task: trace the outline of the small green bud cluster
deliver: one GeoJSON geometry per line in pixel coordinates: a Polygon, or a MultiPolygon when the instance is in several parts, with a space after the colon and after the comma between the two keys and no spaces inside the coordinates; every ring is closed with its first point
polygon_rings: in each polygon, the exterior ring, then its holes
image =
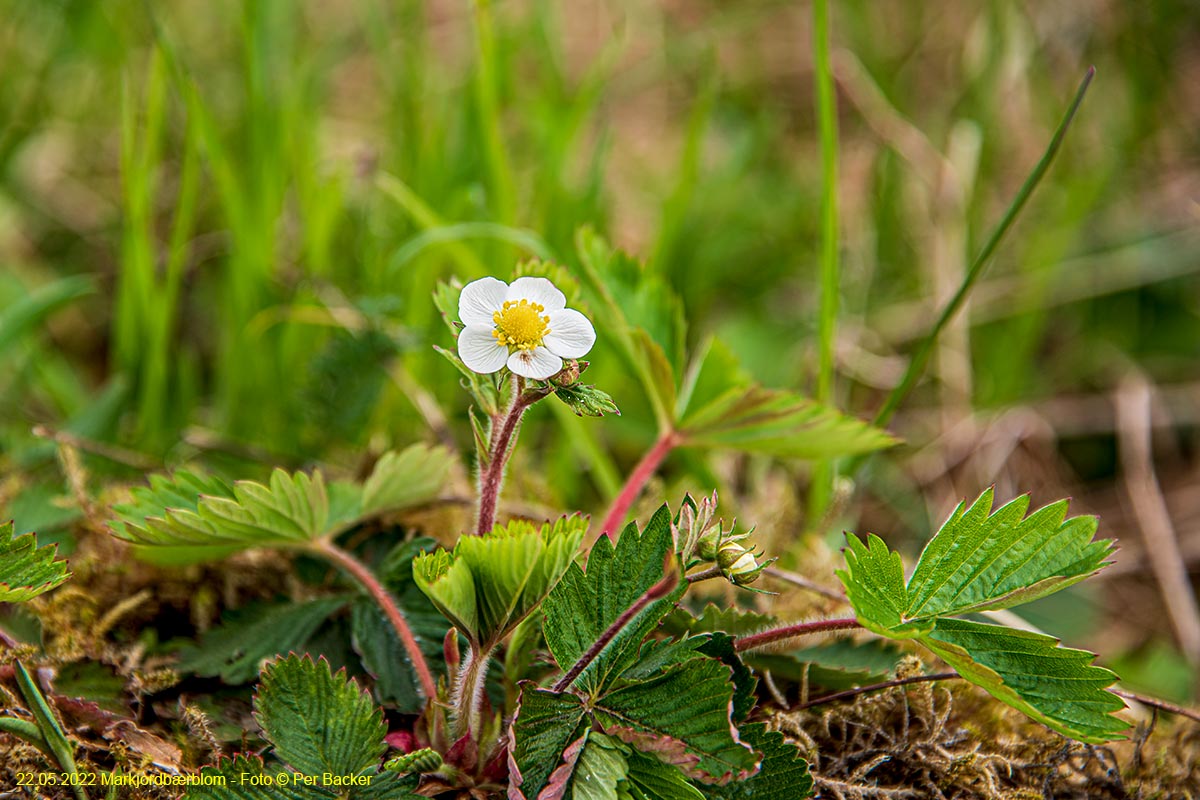
{"type": "Polygon", "coordinates": [[[704,562],[715,563],[728,580],[737,585],[748,585],[755,582],[771,560],[759,563],[757,554],[745,544],[752,534],[753,530],[740,534],[734,534],[735,521],[728,529],[714,516],[718,499],[715,490],[710,497],[701,498],[698,504],[687,497],[681,509],[675,527],[675,539],[685,564],[696,558],[704,562]]]}

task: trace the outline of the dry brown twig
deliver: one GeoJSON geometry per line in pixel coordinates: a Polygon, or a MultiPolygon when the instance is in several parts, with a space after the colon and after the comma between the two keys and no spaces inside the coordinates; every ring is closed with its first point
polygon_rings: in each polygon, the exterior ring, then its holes
{"type": "Polygon", "coordinates": [[[1173,524],[1155,472],[1151,442],[1152,420],[1152,388],[1143,377],[1134,373],[1121,384],[1114,398],[1116,408],[1118,439],[1125,487],[1144,538],[1151,569],[1159,585],[1165,605],[1182,652],[1193,665],[1200,664],[1200,610],[1188,576],[1173,524]]]}

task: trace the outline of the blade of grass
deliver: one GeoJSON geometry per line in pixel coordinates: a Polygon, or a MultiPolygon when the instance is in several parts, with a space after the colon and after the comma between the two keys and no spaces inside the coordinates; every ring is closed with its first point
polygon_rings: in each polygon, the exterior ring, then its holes
{"type": "MultiPolygon", "coordinates": [[[[813,47],[815,66],[814,75],[822,173],[819,333],[819,355],[815,397],[817,401],[828,405],[832,401],[834,378],[834,354],[840,283],[838,201],[838,139],[836,102],[830,52],[830,26],[828,0],[813,0],[813,47]]],[[[808,499],[809,519],[815,522],[823,517],[831,497],[836,473],[836,463],[829,460],[818,463],[814,471],[808,499]]]]}
{"type": "MultiPolygon", "coordinates": [[[[19,661],[14,663],[15,677],[20,691],[34,717],[43,739],[61,768],[66,772],[73,774],[80,774],[73,757],[74,750],[44,697],[23,665],[19,661]]],[[[70,784],[77,800],[87,800],[87,795],[80,781],[70,784]]]]}
{"type": "MultiPolygon", "coordinates": [[[[998,246],[1046,173],[1058,152],[1078,109],[1095,74],[1095,67],[1089,67],[1068,109],[1043,155],[1023,184],[1002,218],[968,269],[961,285],[942,311],[930,332],[918,345],[900,382],[888,396],[872,422],[879,427],[888,423],[900,404],[912,390],[923,373],[938,337],[959,310],[987,265],[998,246]]],[[[855,463],[862,463],[860,458],[855,463]]]]}
{"type": "Polygon", "coordinates": [[[500,222],[512,224],[516,216],[514,182],[501,130],[501,112],[498,99],[498,68],[491,0],[474,0],[474,27],[477,63],[474,85],[477,109],[492,191],[491,211],[500,222]]]}

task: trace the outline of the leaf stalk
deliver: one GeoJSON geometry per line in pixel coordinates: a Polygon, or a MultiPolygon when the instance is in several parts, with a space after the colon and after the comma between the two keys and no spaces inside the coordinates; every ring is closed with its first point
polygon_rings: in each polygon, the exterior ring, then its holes
{"type": "Polygon", "coordinates": [[[739,638],[734,642],[734,649],[738,652],[761,647],[793,638],[820,633],[843,630],[849,630],[862,627],[856,618],[836,618],[809,622],[799,623],[769,630],[739,638]]]}
{"type": "Polygon", "coordinates": [[[422,693],[427,701],[434,701],[437,696],[436,683],[427,662],[405,617],[387,590],[366,566],[349,553],[328,540],[315,541],[313,550],[351,575],[370,595],[383,612],[401,640],[420,684],[422,693]]]}
{"type": "Polygon", "coordinates": [[[614,499],[605,515],[601,530],[603,534],[611,536],[624,522],[628,512],[646,484],[669,454],[682,443],[682,437],[673,429],[662,434],[651,448],[638,463],[630,474],[618,495],[614,499]]]}

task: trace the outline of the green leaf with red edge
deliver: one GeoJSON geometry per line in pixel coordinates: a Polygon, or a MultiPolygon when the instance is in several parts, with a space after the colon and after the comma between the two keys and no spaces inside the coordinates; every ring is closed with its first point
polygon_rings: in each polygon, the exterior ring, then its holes
{"type": "Polygon", "coordinates": [[[541,795],[556,770],[572,770],[582,745],[571,751],[572,745],[584,739],[589,724],[586,720],[586,710],[581,700],[573,694],[559,693],[537,688],[535,683],[523,682],[517,710],[511,731],[509,754],[510,776],[510,798],[523,798],[533,800],[541,795]]]}
{"type": "Polygon", "coordinates": [[[58,549],[52,545],[38,547],[35,535],[30,533],[14,537],[14,523],[10,521],[0,525],[0,602],[23,602],[59,586],[70,577],[66,562],[54,559],[58,549]]]}
{"type": "Polygon", "coordinates": [[[679,767],[693,777],[712,784],[748,778],[757,768],[759,760],[753,749],[738,739],[732,720],[734,686],[730,679],[730,668],[715,659],[698,657],[670,667],[655,677],[635,682],[622,683],[593,702],[593,716],[605,732],[679,767]]]}

